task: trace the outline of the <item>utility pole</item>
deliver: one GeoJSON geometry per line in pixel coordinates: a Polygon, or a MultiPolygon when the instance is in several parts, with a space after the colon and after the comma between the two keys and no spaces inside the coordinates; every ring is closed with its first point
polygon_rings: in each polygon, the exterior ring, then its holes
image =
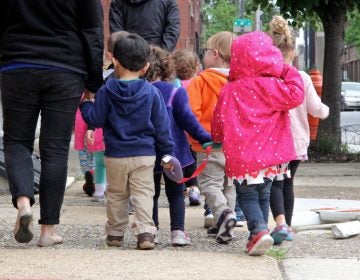
{"type": "MultiPolygon", "coordinates": [[[[242,20],[244,18],[244,14],[245,0],[240,0],[239,3],[240,7],[239,8],[239,16],[242,20]]],[[[244,26],[242,26],[240,32],[240,34],[243,34],[244,32],[244,26]]]]}

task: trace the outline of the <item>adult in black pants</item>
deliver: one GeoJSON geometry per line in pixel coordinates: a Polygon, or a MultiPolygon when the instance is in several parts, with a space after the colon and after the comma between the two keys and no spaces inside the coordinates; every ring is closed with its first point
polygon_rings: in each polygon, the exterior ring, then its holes
{"type": "Polygon", "coordinates": [[[0,36],[1,90],[2,96],[5,163],[13,205],[19,210],[14,231],[14,238],[21,243],[27,243],[33,238],[32,227],[33,216],[31,207],[34,203],[34,170],[31,156],[34,148],[34,138],[37,120],[41,112],[41,124],[39,142],[41,165],[41,172],[39,188],[41,234],[38,246],[50,246],[62,242],[62,237],[55,233],[54,226],[60,222],[60,211],[64,196],[67,174],[68,153],[75,113],[84,89],[87,95],[95,91],[102,85],[103,43],[103,13],[100,0],[53,0],[49,1],[37,0],[28,1],[16,0],[2,0],[0,6],[0,36]]]}

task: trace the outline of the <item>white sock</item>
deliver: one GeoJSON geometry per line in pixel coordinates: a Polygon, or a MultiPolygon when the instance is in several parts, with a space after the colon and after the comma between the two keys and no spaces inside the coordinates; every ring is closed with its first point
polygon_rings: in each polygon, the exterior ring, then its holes
{"type": "Polygon", "coordinates": [[[100,184],[95,184],[95,189],[94,196],[99,197],[103,197],[106,190],[106,184],[104,183],[100,184]]]}

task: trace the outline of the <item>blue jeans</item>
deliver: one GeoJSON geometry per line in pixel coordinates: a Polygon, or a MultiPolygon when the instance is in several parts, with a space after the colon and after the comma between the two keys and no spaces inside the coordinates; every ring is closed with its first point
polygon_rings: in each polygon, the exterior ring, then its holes
{"type": "Polygon", "coordinates": [[[165,190],[167,198],[168,198],[170,215],[170,225],[171,231],[175,230],[179,230],[184,231],[185,215],[185,203],[183,190],[184,188],[184,184],[178,184],[170,179],[164,174],[154,174],[155,192],[154,198],[153,215],[153,220],[157,228],[159,228],[158,211],[158,200],[160,195],[161,187],[161,175],[165,176],[164,177],[165,185],[165,190]]]}
{"type": "Polygon", "coordinates": [[[13,203],[16,208],[17,197],[22,196],[29,197],[31,205],[35,202],[33,189],[34,181],[34,169],[31,156],[34,148],[35,132],[38,118],[41,111],[41,123],[39,145],[41,165],[41,172],[39,188],[40,212],[39,224],[58,224],[66,185],[69,147],[75,115],[84,87],[83,76],[75,73],[49,69],[21,69],[1,73],[1,97],[3,109],[4,151],[6,170],[13,203]]]}
{"type": "Polygon", "coordinates": [[[239,196],[239,200],[247,222],[248,229],[250,232],[250,236],[254,235],[263,230],[268,230],[268,218],[269,214],[270,194],[271,187],[272,181],[268,179],[265,179],[265,183],[248,185],[243,180],[242,185],[236,184],[237,188],[237,192],[239,196]]]}

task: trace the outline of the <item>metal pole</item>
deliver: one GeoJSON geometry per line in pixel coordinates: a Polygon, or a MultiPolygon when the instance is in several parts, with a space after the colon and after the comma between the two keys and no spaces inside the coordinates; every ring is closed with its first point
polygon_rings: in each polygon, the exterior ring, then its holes
{"type": "MultiPolygon", "coordinates": [[[[244,14],[245,0],[240,0],[239,5],[240,3],[240,10],[239,8],[240,14],[241,15],[239,15],[242,20],[244,18],[244,14]]],[[[240,34],[243,34],[244,32],[244,26],[241,26],[240,34]]]]}

